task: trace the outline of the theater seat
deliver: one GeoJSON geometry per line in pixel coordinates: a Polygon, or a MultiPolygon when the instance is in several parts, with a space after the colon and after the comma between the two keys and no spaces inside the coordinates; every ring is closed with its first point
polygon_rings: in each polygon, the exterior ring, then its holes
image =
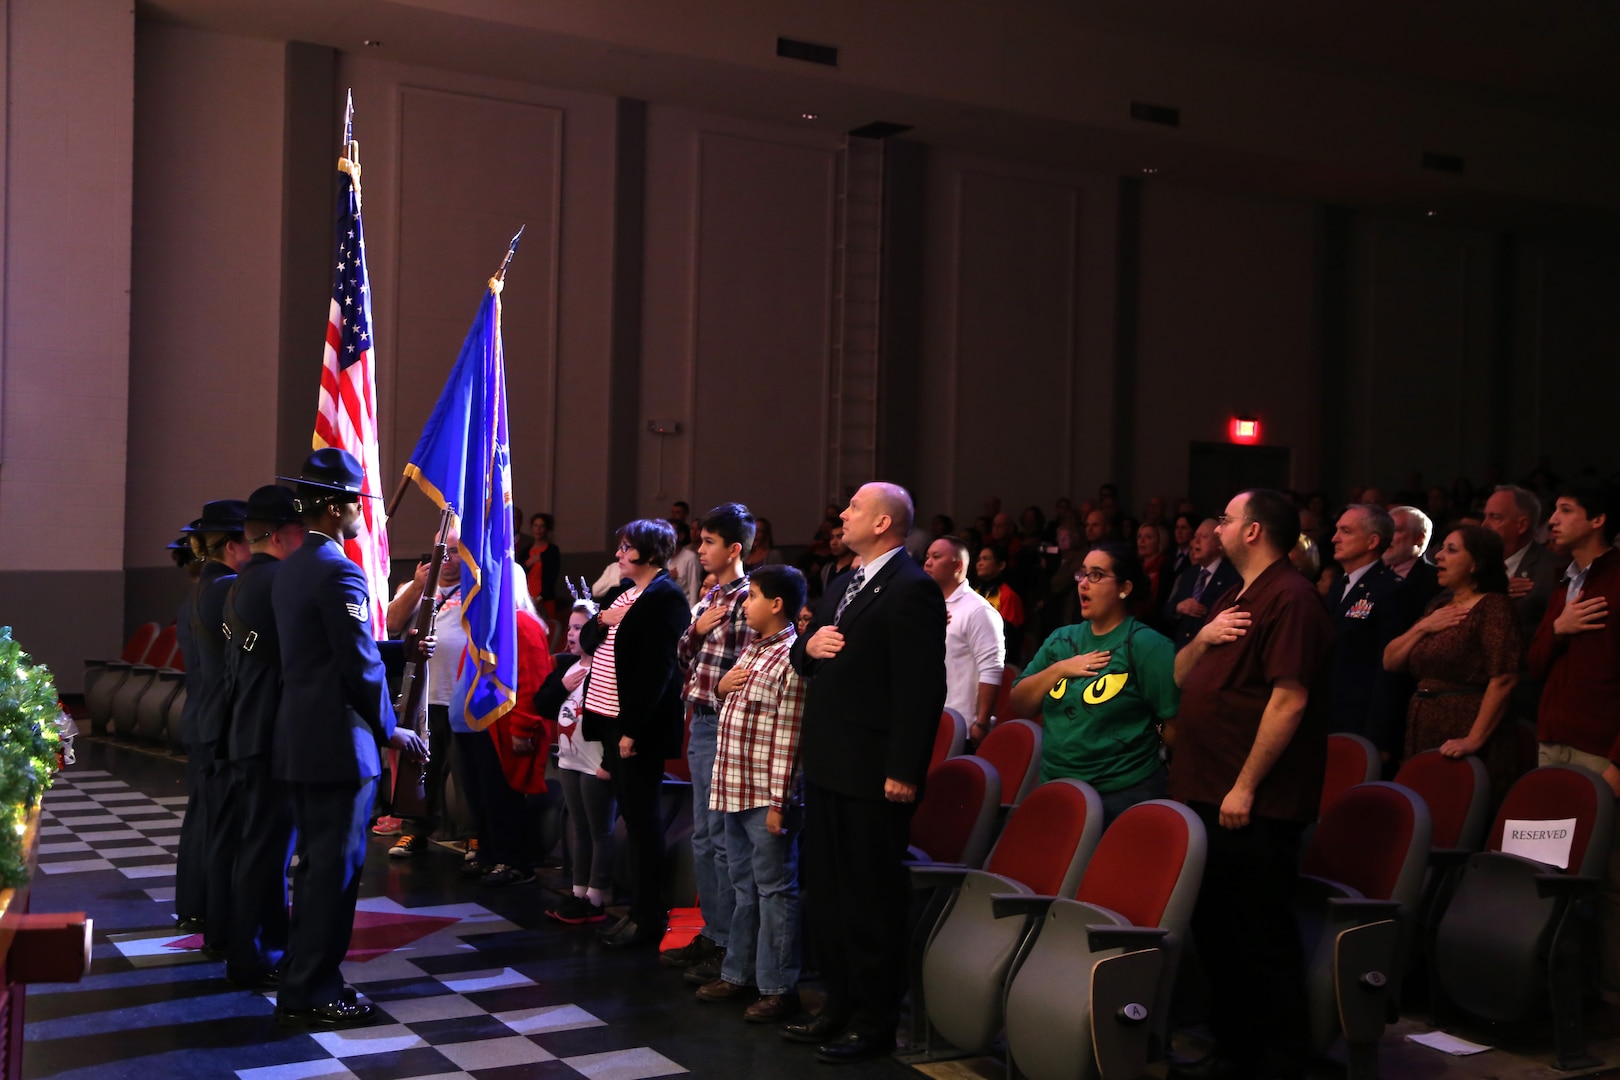
{"type": "Polygon", "coordinates": [[[1044,911],[1038,935],[1012,974],[1005,1000],[1009,1070],[1030,1080],[1071,1080],[1076,1077],[1127,1080],[1141,1076],[1149,1059],[1163,1056],[1167,1044],[1170,992],[1204,867],[1208,841],[1201,821],[1187,807],[1167,800],[1152,800],[1128,808],[1108,827],[1085,870],[1074,900],[1006,894],[993,898],[995,913],[1013,919],[1044,911]]]}
{"type": "Polygon", "coordinates": [[[155,684],[142,695],[137,705],[133,727],[131,733],[137,738],[157,742],[165,740],[168,711],[176,696],[183,691],[184,673],[170,669],[157,671],[155,684]]]}
{"type": "Polygon", "coordinates": [[[1000,803],[1001,783],[994,767],[979,757],[958,755],[929,769],[922,798],[913,816],[910,829],[911,852],[914,861],[948,863],[979,868],[990,848],[1000,803]]]}
{"type": "Polygon", "coordinates": [[[1303,856],[1295,906],[1305,957],[1312,1046],[1321,1055],[1343,1034],[1348,1044],[1349,1080],[1370,1080],[1377,1076],[1376,1048],[1399,997],[1401,977],[1411,943],[1428,862],[1432,832],[1428,808],[1417,794],[1394,783],[1374,782],[1355,786],[1342,793],[1323,816],[1303,856]]]}
{"type": "Polygon", "coordinates": [[[133,633],[116,660],[86,660],[83,686],[85,705],[95,733],[105,732],[110,716],[113,697],[133,666],[145,663],[154,643],[162,632],[157,623],[149,622],[141,626],[133,633]]]}
{"type": "Polygon", "coordinates": [[[932,922],[913,980],[913,1046],[923,1048],[915,1060],[932,1060],[986,1051],[1002,1028],[1004,978],[1032,926],[1032,920],[995,919],[990,898],[996,894],[1072,895],[1102,833],[1102,802],[1093,788],[1079,780],[1061,779],[1035,788],[1011,814],[982,870],[928,865],[912,867],[914,885],[949,890],[938,919],[932,922]]]}
{"type": "Polygon", "coordinates": [[[169,703],[165,718],[163,737],[173,751],[184,752],[184,746],[180,731],[181,719],[187,698],[187,691],[183,677],[177,691],[169,703]]]}
{"type": "Polygon", "coordinates": [[[998,723],[986,736],[974,753],[994,765],[1003,782],[1002,797],[1004,806],[1017,806],[1034,787],[1039,777],[1043,728],[1027,720],[1005,720],[998,723]]]}
{"type": "Polygon", "coordinates": [[[1016,664],[1008,663],[1004,666],[1002,679],[994,706],[993,718],[1001,722],[1013,719],[1026,719],[1014,715],[1011,704],[1011,694],[1013,685],[1021,674],[1021,668],[1016,664]]]}
{"type": "Polygon", "coordinates": [[[1319,817],[1324,814],[1335,799],[1353,786],[1379,780],[1381,765],[1378,752],[1373,743],[1362,736],[1343,732],[1330,734],[1327,741],[1327,757],[1322,792],[1319,804],[1319,817]]]}
{"type": "Polygon", "coordinates": [[[1412,790],[1424,800],[1430,812],[1434,849],[1478,850],[1482,843],[1488,818],[1489,778],[1485,764],[1477,757],[1447,758],[1437,750],[1429,750],[1404,761],[1393,782],[1412,790]]]}
{"type": "Polygon", "coordinates": [[[930,761],[930,769],[947,759],[961,755],[965,750],[968,726],[961,714],[947,707],[942,712],[930,761]]]}
{"type": "Polygon", "coordinates": [[[1495,1023],[1516,1022],[1552,1010],[1556,1067],[1564,1071],[1600,1064],[1586,1050],[1581,1001],[1590,963],[1597,954],[1597,929],[1585,900],[1599,893],[1609,853],[1615,798],[1607,783],[1595,773],[1573,765],[1552,765],[1530,771],[1512,786],[1490,830],[1485,849],[1470,856],[1439,920],[1434,943],[1435,1009],[1444,1022],[1458,1009],[1495,1023]]]}

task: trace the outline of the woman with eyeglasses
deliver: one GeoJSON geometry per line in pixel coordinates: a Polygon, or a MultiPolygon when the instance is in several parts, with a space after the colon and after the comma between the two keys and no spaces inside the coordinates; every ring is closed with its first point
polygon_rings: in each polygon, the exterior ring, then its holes
{"type": "Polygon", "coordinates": [[[1010,694],[1014,715],[1041,714],[1044,727],[1040,781],[1071,777],[1091,784],[1102,797],[1105,825],[1130,805],[1165,796],[1167,773],[1161,751],[1160,727],[1178,713],[1179,693],[1174,680],[1174,647],[1168,639],[1130,615],[1134,595],[1148,588],[1137,552],[1121,543],[1105,543],[1090,551],[1075,576],[1082,622],[1055,630],[1032,658],[1010,694]]]}

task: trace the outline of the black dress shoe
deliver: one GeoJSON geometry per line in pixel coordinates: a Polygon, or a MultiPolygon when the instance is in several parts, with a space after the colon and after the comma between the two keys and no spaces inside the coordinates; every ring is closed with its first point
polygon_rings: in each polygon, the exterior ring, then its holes
{"type": "Polygon", "coordinates": [[[333,1029],[358,1026],[372,1021],[374,1010],[370,1003],[361,1003],[340,998],[336,1001],[306,1009],[276,1008],[275,1013],[276,1021],[280,1026],[289,1027],[333,1029]]]}
{"type": "Polygon", "coordinates": [[[663,936],[662,928],[654,926],[643,927],[627,918],[614,932],[601,937],[601,944],[610,949],[625,949],[657,944],[663,936]]]}
{"type": "Polygon", "coordinates": [[[195,917],[177,919],[175,930],[180,933],[191,934],[201,932],[204,928],[204,919],[195,917]]]}
{"type": "Polygon", "coordinates": [[[866,1034],[849,1029],[837,1038],[818,1047],[816,1053],[817,1061],[829,1064],[846,1064],[886,1057],[893,1053],[895,1046],[894,1036],[890,1035],[885,1037],[866,1034]]]}
{"type": "Polygon", "coordinates": [[[627,914],[611,922],[606,923],[597,930],[598,938],[605,939],[622,931],[631,921],[627,914]]]}
{"type": "Polygon", "coordinates": [[[829,1042],[841,1034],[847,1026],[847,1019],[823,1012],[819,1015],[803,1017],[784,1024],[781,1029],[782,1037],[790,1041],[811,1044],[821,1044],[829,1042]]]}

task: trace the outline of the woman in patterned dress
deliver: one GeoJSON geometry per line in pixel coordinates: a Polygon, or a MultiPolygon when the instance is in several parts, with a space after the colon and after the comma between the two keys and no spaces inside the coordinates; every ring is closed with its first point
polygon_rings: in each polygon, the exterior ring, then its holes
{"type": "Polygon", "coordinates": [[[1429,605],[1420,621],[1388,645],[1383,658],[1386,671],[1408,671],[1419,683],[1408,710],[1405,750],[1406,757],[1434,748],[1450,758],[1478,754],[1488,767],[1494,800],[1501,800],[1518,773],[1512,732],[1499,729],[1522,662],[1523,650],[1509,596],[1501,540],[1492,530],[1467,524],[1450,532],[1434,556],[1442,592],[1429,605]]]}

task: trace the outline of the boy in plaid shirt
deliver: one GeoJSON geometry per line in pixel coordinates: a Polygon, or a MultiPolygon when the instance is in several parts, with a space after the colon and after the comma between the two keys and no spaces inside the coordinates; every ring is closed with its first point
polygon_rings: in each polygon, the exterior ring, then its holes
{"type": "Polygon", "coordinates": [[[686,980],[700,986],[719,977],[721,962],[729,945],[733,895],[724,834],[724,814],[711,810],[709,784],[714,765],[720,703],[717,686],[755,636],[743,614],[748,585],[742,567],[755,539],[755,519],[744,505],[728,502],[712,509],[701,521],[698,558],[704,572],[715,575],[716,583],[694,608],[694,621],[677,645],[677,658],[686,677],[683,696],[690,710],[687,758],[692,784],[693,813],[692,852],[697,897],[705,928],[687,945],[661,953],[660,960],[665,966],[684,968],[686,980]]]}
{"type": "Polygon", "coordinates": [[[797,569],[783,566],[762,566],[751,572],[744,610],[756,637],[716,688],[723,701],[711,786],[711,808],[724,814],[726,852],[734,896],[730,943],[718,978],[698,988],[699,1000],[718,1001],[746,997],[755,986],[760,996],[744,1013],[745,1020],[764,1023],[784,1019],[799,1012],[799,902],[794,838],[799,826],[799,743],[804,700],[804,684],[791,665],[789,654],[795,640],[794,621],[807,593],[805,579],[797,569]]]}

